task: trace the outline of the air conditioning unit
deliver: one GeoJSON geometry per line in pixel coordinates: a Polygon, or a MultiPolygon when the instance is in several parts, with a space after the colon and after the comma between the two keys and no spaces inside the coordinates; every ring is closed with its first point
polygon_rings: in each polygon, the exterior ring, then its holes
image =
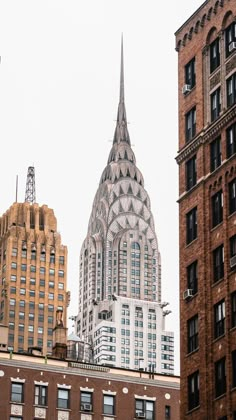
{"type": "Polygon", "coordinates": [[[183,294],[183,299],[185,300],[191,298],[193,295],[193,290],[191,289],[186,289],[183,294]]]}
{"type": "Polygon", "coordinates": [[[146,417],[144,412],[140,411],[136,411],[136,418],[140,418],[145,419],[146,417]]]}
{"type": "Polygon", "coordinates": [[[182,93],[185,94],[191,91],[191,85],[187,84],[185,84],[182,89],[182,93]]]}
{"type": "Polygon", "coordinates": [[[236,266],[236,255],[234,255],[234,256],[230,258],[230,268],[232,268],[236,266]]]}
{"type": "Polygon", "coordinates": [[[230,43],[228,49],[229,47],[229,52],[231,52],[235,50],[236,50],[236,42],[235,41],[230,43]]]}
{"type": "Polygon", "coordinates": [[[82,403],[81,406],[81,411],[92,411],[92,404],[88,403],[82,403]]]}

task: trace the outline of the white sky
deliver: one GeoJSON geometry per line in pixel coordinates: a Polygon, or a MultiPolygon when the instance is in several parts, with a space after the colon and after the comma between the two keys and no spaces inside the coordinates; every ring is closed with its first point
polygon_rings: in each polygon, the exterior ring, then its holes
{"type": "MultiPolygon", "coordinates": [[[[120,50],[121,32],[124,39],[125,90],[127,116],[129,123],[129,131],[138,166],[144,177],[145,187],[150,197],[162,261],[162,299],[171,303],[168,307],[172,312],[166,319],[166,329],[174,330],[176,339],[176,374],[179,374],[179,312],[178,223],[178,167],[175,161],[178,147],[177,92],[177,57],[174,33],[195,10],[202,4],[204,0],[185,0],[168,2],[155,0],[13,0],[0,2],[0,113],[1,119],[0,214],[4,213],[15,200],[16,174],[19,178],[18,202],[24,201],[26,180],[28,166],[34,165],[36,173],[36,201],[41,205],[45,204],[54,209],[63,244],[68,246],[68,287],[71,291],[71,303],[68,315],[77,315],[78,271],[80,247],[85,237],[93,201],[102,171],[106,165],[114,133],[119,94],[120,50]]],[[[69,333],[73,326],[69,321],[69,333]]]]}

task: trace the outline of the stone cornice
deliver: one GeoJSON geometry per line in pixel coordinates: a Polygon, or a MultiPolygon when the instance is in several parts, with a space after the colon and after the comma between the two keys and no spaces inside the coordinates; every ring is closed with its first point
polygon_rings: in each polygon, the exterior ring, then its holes
{"type": "Polygon", "coordinates": [[[236,105],[230,108],[230,109],[223,113],[221,117],[217,119],[214,123],[209,125],[209,127],[203,129],[199,135],[190,142],[186,144],[182,150],[180,150],[178,155],[176,158],[177,163],[180,164],[193,153],[197,150],[200,145],[201,144],[205,143],[220,134],[221,130],[236,116],[236,105]]]}
{"type": "MultiPolygon", "coordinates": [[[[211,20],[212,16],[216,15],[218,13],[218,9],[224,7],[225,0],[217,0],[214,2],[207,1],[200,6],[193,15],[191,15],[189,19],[175,32],[176,38],[176,46],[175,48],[178,53],[181,47],[184,47],[188,41],[190,41],[194,35],[198,33],[202,29],[203,29],[206,23],[211,20]],[[192,20],[193,22],[192,27],[186,29],[186,31],[181,38],[177,38],[184,29],[192,20]],[[209,2],[209,9],[203,12],[209,2]],[[201,17],[199,15],[202,9],[201,17]]],[[[229,2],[232,0],[228,0],[228,4],[229,2]]]]}

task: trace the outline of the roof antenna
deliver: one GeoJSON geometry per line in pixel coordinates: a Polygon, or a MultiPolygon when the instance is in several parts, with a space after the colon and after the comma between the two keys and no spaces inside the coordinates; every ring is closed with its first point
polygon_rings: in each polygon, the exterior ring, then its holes
{"type": "Polygon", "coordinates": [[[35,171],[34,166],[29,166],[28,169],[26,185],[25,200],[25,202],[28,202],[32,204],[35,203],[36,199],[35,182],[35,171]]]}

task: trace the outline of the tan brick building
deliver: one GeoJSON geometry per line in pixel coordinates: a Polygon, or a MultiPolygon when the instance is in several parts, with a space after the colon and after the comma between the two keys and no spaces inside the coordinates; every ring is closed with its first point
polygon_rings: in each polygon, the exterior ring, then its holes
{"type": "Polygon", "coordinates": [[[85,420],[131,420],[136,419],[159,420],[172,419],[179,420],[179,377],[125,369],[113,368],[58,359],[50,357],[46,359],[44,357],[16,354],[10,355],[9,353],[0,351],[0,419],[24,420],[35,419],[68,420],[78,419],[85,420]]]}
{"type": "Polygon", "coordinates": [[[64,324],[66,325],[68,300],[67,285],[67,248],[61,244],[61,237],[57,230],[57,222],[53,210],[44,205],[40,206],[34,203],[26,202],[22,203],[14,203],[0,219],[0,293],[1,299],[0,308],[0,323],[9,327],[8,340],[8,350],[25,351],[31,346],[38,346],[42,348],[44,354],[52,352],[53,329],[56,323],[56,312],[58,308],[63,311],[64,324]]]}
{"type": "Polygon", "coordinates": [[[180,233],[180,305],[181,355],[181,419],[217,420],[236,419],[236,229],[236,4],[235,0],[222,1],[208,0],[176,31],[176,48],[178,52],[179,104],[179,149],[177,160],[179,167],[179,211],[180,233]]]}

